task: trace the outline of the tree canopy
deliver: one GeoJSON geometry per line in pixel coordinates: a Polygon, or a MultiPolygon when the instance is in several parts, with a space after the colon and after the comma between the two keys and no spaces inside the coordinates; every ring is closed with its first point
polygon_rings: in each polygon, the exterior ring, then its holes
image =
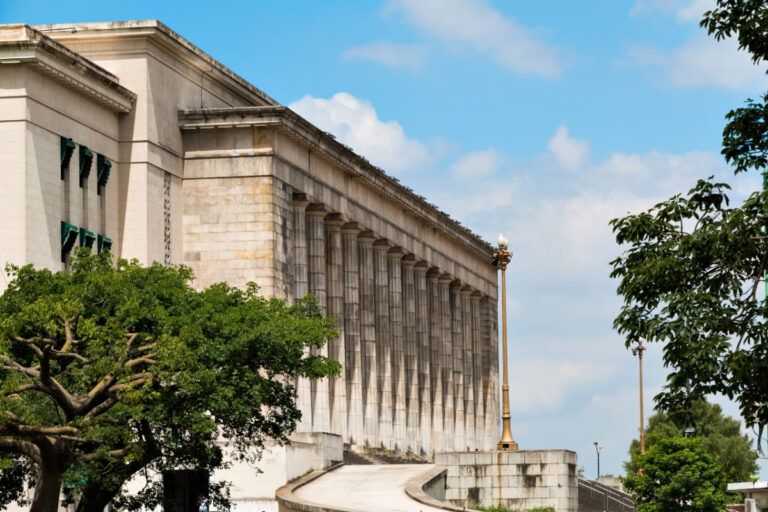
{"type": "MultiPolygon", "coordinates": [[[[686,429],[692,428],[694,437],[700,441],[702,446],[722,467],[728,482],[737,482],[748,481],[758,469],[757,463],[758,453],[754,450],[752,440],[741,432],[741,426],[739,421],[723,414],[719,405],[700,400],[692,403],[690,411],[676,411],[671,413],[659,412],[649,417],[645,440],[646,448],[650,448],[666,438],[684,437],[686,429]]],[[[640,468],[639,461],[639,441],[634,439],[629,448],[630,460],[624,464],[627,473],[637,473],[640,468]]]]}
{"type": "MultiPolygon", "coordinates": [[[[96,510],[114,497],[130,506],[131,500],[120,495],[122,484],[142,468],[160,472],[168,468],[213,469],[226,464],[217,439],[224,439],[240,457],[257,457],[267,439],[285,443],[299,418],[293,383],[297,376],[317,378],[338,373],[338,363],[322,357],[306,355],[309,347],[320,347],[335,335],[331,320],[322,317],[312,300],[303,300],[290,307],[279,300],[262,298],[253,284],[244,291],[221,283],[198,292],[191,286],[193,275],[187,267],[143,266],[132,260],[112,263],[108,255],[94,256],[82,254],[73,262],[71,271],[54,272],[29,266],[9,268],[12,280],[0,300],[0,483],[0,500],[15,499],[24,485],[36,485],[31,511],[57,511],[61,484],[69,495],[82,498],[80,510],[96,510]]],[[[151,482],[138,499],[150,506],[160,498],[151,482]]]]}
{"type": "Polygon", "coordinates": [[[679,438],[665,438],[656,443],[644,454],[639,456],[639,463],[644,470],[639,473],[628,473],[624,480],[625,489],[635,498],[635,507],[638,512],[722,512],[725,508],[727,497],[725,475],[720,465],[704,448],[699,440],[679,438]]]}
{"type": "MultiPolygon", "coordinates": [[[[768,267],[768,193],[757,191],[737,206],[730,205],[730,186],[710,178],[700,179],[687,194],[678,194],[646,211],[611,221],[616,241],[626,249],[612,264],[612,277],[619,279],[618,292],[625,302],[613,325],[625,338],[627,346],[643,341],[664,343],[664,363],[670,370],[665,387],[657,399],[658,406],[665,411],[690,410],[692,401],[718,392],[736,401],[747,425],[758,430],[758,449],[768,418],[768,304],[765,298],[764,281],[768,267]]],[[[751,170],[765,172],[768,165],[768,95],[758,101],[748,99],[745,106],[729,112],[723,134],[723,155],[736,173],[751,170]]],[[[755,64],[768,58],[768,5],[762,0],[717,0],[715,7],[705,13],[701,25],[717,39],[736,37],[742,49],[750,53],[755,64]]]]}

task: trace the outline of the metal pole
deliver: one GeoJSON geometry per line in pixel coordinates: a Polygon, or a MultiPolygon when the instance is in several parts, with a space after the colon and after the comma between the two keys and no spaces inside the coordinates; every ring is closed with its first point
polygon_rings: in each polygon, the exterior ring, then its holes
{"type": "Polygon", "coordinates": [[[643,367],[643,355],[645,348],[641,341],[638,346],[639,370],[639,393],[640,415],[640,454],[645,453],[645,438],[644,415],[644,400],[643,367]]]}
{"type": "Polygon", "coordinates": [[[599,442],[594,442],[595,450],[596,448],[597,462],[597,479],[601,478],[600,477],[600,447],[598,443],[599,442]]]}
{"type": "Polygon", "coordinates": [[[494,255],[494,260],[501,270],[502,319],[502,357],[503,371],[502,394],[502,436],[496,448],[501,451],[518,451],[518,445],[513,439],[511,429],[509,397],[508,372],[508,351],[507,328],[506,291],[505,273],[506,267],[511,259],[511,253],[507,251],[507,246],[506,239],[502,236],[499,240],[499,249],[494,255]]]}

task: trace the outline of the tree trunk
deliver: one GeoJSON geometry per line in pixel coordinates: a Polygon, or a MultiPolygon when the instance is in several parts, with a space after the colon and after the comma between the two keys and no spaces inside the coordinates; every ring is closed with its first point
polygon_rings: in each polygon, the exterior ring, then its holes
{"type": "Polygon", "coordinates": [[[88,486],[84,491],[77,506],[76,512],[103,512],[114,496],[118,493],[120,489],[104,489],[88,486]]]}
{"type": "Polygon", "coordinates": [[[38,477],[36,482],[35,491],[31,507],[29,512],[59,512],[59,499],[62,485],[63,471],[57,460],[47,460],[44,458],[38,472],[38,477]]]}

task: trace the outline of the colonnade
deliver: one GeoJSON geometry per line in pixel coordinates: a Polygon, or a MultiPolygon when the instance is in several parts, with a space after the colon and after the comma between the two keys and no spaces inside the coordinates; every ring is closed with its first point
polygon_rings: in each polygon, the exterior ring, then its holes
{"type": "Polygon", "coordinates": [[[310,381],[300,378],[297,384],[298,405],[303,415],[299,431],[322,431],[340,434],[347,443],[429,455],[437,451],[491,449],[496,445],[499,429],[496,297],[484,295],[428,261],[422,260],[358,223],[328,210],[323,204],[311,203],[304,194],[293,194],[290,249],[292,296],[313,295],[324,312],[335,319],[340,336],[316,352],[339,361],[344,369],[339,377],[310,381]]]}

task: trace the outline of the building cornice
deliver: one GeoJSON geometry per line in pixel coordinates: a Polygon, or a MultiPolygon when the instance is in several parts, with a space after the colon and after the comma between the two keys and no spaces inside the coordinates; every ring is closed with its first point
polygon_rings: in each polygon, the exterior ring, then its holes
{"type": "Polygon", "coordinates": [[[278,105],[277,101],[170,28],[158,20],[151,19],[147,20],[43,25],[35,26],[39,30],[50,31],[52,37],[64,44],[96,39],[101,40],[135,38],[135,37],[146,38],[170,52],[178,58],[216,80],[254,105],[278,105]]]}
{"type": "Polygon", "coordinates": [[[136,94],[120,85],[117,77],[89,60],[70,50],[41,32],[27,25],[19,24],[15,25],[0,25],[0,65],[17,64],[28,65],[68,87],[90,98],[115,112],[126,113],[131,111],[136,100],[136,94]]]}
{"type": "Polygon", "coordinates": [[[493,253],[493,247],[487,242],[411,189],[403,185],[395,178],[390,176],[345,145],[336,140],[334,136],[320,129],[285,106],[265,106],[186,110],[179,111],[180,129],[185,130],[250,127],[272,127],[282,131],[295,140],[327,158],[343,171],[361,180],[380,194],[449,236],[462,242],[464,246],[490,259],[493,253]]]}

